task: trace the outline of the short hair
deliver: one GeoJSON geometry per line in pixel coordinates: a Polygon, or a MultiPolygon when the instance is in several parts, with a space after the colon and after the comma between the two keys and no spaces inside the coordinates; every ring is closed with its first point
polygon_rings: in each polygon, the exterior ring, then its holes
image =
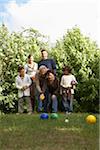
{"type": "Polygon", "coordinates": [[[47,52],[47,50],[45,49],[41,49],[41,53],[45,51],[47,52]]]}
{"type": "Polygon", "coordinates": [[[29,60],[31,56],[32,58],[32,54],[29,54],[28,57],[29,60]]]}
{"type": "Polygon", "coordinates": [[[18,72],[19,72],[23,69],[25,68],[21,65],[19,65],[18,68],[18,72]]]}
{"type": "Polygon", "coordinates": [[[64,71],[68,71],[70,74],[72,70],[69,66],[63,66],[65,67],[61,70],[64,71]]]}
{"type": "Polygon", "coordinates": [[[43,68],[47,69],[48,68],[44,65],[41,65],[39,68],[39,70],[43,69],[43,68]]]}
{"type": "Polygon", "coordinates": [[[55,75],[53,71],[52,70],[48,70],[47,73],[48,76],[51,72],[54,76],[55,75]]]}

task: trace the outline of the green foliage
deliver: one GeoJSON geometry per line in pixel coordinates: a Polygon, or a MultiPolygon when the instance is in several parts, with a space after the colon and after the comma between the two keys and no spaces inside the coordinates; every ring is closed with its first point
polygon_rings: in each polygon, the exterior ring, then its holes
{"type": "MultiPolygon", "coordinates": [[[[79,28],[75,27],[74,29],[68,30],[61,40],[56,42],[56,46],[49,51],[49,55],[55,59],[57,64],[57,72],[59,77],[61,76],[62,72],[62,67],[65,65],[69,65],[73,68],[73,72],[77,79],[78,83],[76,90],[75,97],[76,101],[74,103],[75,107],[75,111],[87,111],[98,112],[98,108],[99,86],[99,58],[100,56],[99,49],[95,42],[84,36],[81,32],[79,28]]],[[[1,75],[0,84],[0,109],[1,111],[3,106],[6,110],[10,110],[15,107],[15,104],[18,98],[17,97],[17,90],[15,86],[15,78],[17,74],[18,65],[22,64],[24,65],[27,61],[27,57],[30,53],[34,55],[34,59],[37,63],[40,59],[40,47],[44,47],[48,48],[49,42],[48,43],[48,38],[32,28],[28,29],[23,29],[23,31],[18,33],[14,32],[10,34],[8,30],[3,24],[0,28],[0,77],[1,75]]]]}
{"type": "Polygon", "coordinates": [[[46,42],[45,44],[43,41],[44,39],[49,40],[43,35],[42,35],[36,30],[29,28],[31,29],[24,29],[21,33],[17,33],[13,32],[14,33],[9,33],[8,29],[3,25],[0,28],[0,55],[1,69],[0,73],[1,79],[1,87],[0,87],[2,90],[0,97],[1,104],[5,107],[6,110],[8,110],[11,108],[13,108],[17,99],[17,91],[15,85],[15,77],[17,76],[18,72],[17,73],[18,67],[18,65],[22,64],[23,66],[27,61],[27,57],[30,53],[33,54],[35,61],[38,61],[39,57],[40,49],[40,47],[44,46],[48,46],[46,42]]]}
{"type": "Polygon", "coordinates": [[[99,111],[98,107],[99,99],[98,101],[99,93],[99,58],[100,56],[99,49],[95,42],[91,41],[90,39],[86,37],[81,33],[79,28],[76,27],[72,29],[67,31],[68,32],[64,35],[62,40],[58,41],[57,42],[56,46],[54,47],[52,51],[52,55],[56,60],[58,67],[58,74],[61,75],[62,71],[61,71],[63,66],[66,65],[68,65],[72,67],[73,68],[73,72],[77,79],[78,83],[77,90],[76,88],[76,93],[75,97],[80,105],[81,109],[81,111],[92,111],[97,112],[99,111]]]}

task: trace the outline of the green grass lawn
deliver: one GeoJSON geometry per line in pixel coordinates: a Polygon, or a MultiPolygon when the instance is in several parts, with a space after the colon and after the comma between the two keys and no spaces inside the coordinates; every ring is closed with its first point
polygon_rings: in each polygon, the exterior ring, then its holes
{"type": "Polygon", "coordinates": [[[99,150],[99,146],[98,148],[99,142],[99,115],[96,115],[97,119],[97,120],[96,124],[90,125],[85,122],[85,119],[88,114],[82,113],[75,113],[68,116],[69,121],[70,122],[66,123],[64,121],[66,117],[65,114],[58,114],[59,116],[60,117],[56,120],[49,119],[47,120],[40,120],[39,115],[39,114],[35,113],[37,114],[27,115],[28,114],[18,115],[13,114],[5,115],[1,115],[0,118],[0,150],[99,150]]]}

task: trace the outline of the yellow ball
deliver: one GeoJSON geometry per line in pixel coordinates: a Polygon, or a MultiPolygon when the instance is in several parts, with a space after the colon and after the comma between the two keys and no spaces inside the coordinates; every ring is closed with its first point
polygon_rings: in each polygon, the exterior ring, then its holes
{"type": "Polygon", "coordinates": [[[86,122],[90,124],[95,124],[96,122],[96,117],[94,115],[90,115],[86,117],[86,122]]]}
{"type": "Polygon", "coordinates": [[[45,98],[44,94],[41,94],[40,96],[40,100],[44,100],[45,98]]]}

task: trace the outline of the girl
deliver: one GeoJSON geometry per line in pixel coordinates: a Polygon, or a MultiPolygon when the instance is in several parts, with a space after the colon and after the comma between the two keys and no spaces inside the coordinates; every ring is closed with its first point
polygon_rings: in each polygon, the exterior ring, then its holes
{"type": "Polygon", "coordinates": [[[63,68],[63,74],[61,78],[60,87],[60,93],[62,96],[62,101],[65,111],[69,113],[73,111],[73,106],[72,105],[74,92],[75,86],[77,82],[75,76],[71,74],[71,70],[70,67],[66,66],[63,68]]]}

